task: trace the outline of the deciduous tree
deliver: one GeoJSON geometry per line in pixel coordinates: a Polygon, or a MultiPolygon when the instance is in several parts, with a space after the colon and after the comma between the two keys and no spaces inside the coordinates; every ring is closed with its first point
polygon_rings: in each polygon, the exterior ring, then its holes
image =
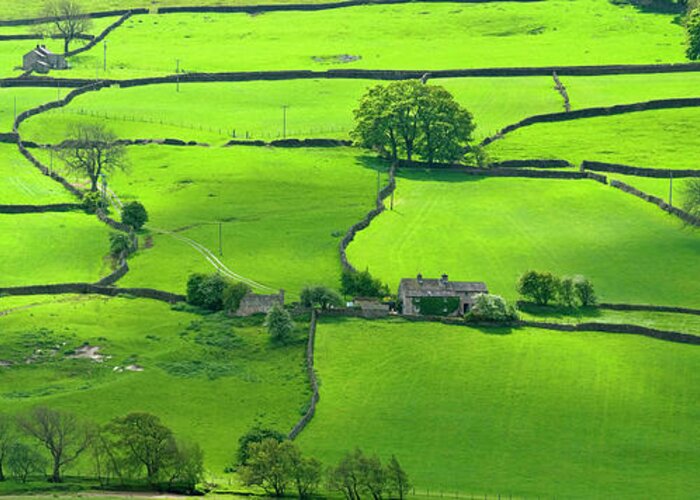
{"type": "Polygon", "coordinates": [[[51,19],[50,24],[50,29],[53,33],[61,36],[64,40],[64,52],[68,52],[70,43],[80,35],[86,34],[92,26],[92,21],[84,12],[79,3],[74,0],[48,0],[44,6],[43,13],[44,16],[51,19]]]}
{"type": "Polygon", "coordinates": [[[389,491],[395,495],[399,500],[403,500],[405,496],[409,493],[411,486],[408,476],[401,466],[396,457],[393,454],[386,468],[386,475],[389,491]]]}
{"type": "Polygon", "coordinates": [[[90,191],[95,192],[98,188],[98,182],[101,175],[110,173],[118,169],[125,170],[127,166],[124,146],[117,142],[117,136],[103,125],[83,123],[76,126],[70,131],[69,136],[64,146],[59,150],[59,154],[70,171],[79,176],[85,176],[90,182],[90,191]]]}
{"type": "Polygon", "coordinates": [[[700,8],[695,8],[689,14],[686,21],[687,42],[686,55],[691,60],[696,60],[700,59],[700,8]]]}
{"type": "Polygon", "coordinates": [[[137,201],[132,201],[124,204],[121,213],[122,222],[136,230],[140,230],[148,220],[148,215],[144,205],[137,201]]]}
{"type": "Polygon", "coordinates": [[[267,314],[265,320],[265,325],[273,341],[280,343],[287,342],[291,338],[294,328],[294,323],[289,312],[280,305],[274,305],[267,314]]]}
{"type": "Polygon", "coordinates": [[[4,481],[6,479],[5,472],[5,467],[10,451],[17,441],[17,436],[13,418],[6,414],[0,412],[0,481],[4,481]]]}
{"type": "Polygon", "coordinates": [[[518,283],[517,290],[521,295],[532,300],[539,305],[546,305],[556,297],[558,292],[559,282],[556,276],[548,272],[527,271],[520,279],[518,283]]]}
{"type": "Polygon", "coordinates": [[[50,452],[52,460],[52,470],[51,481],[57,483],[62,481],[62,472],[63,468],[73,463],[90,445],[92,435],[90,426],[72,413],[60,410],[55,410],[43,407],[38,407],[18,417],[19,427],[29,436],[35,439],[50,452]]]}

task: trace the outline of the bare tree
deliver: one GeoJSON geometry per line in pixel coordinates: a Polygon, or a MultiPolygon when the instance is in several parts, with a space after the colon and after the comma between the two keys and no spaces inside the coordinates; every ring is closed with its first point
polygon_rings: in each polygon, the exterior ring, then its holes
{"type": "Polygon", "coordinates": [[[117,136],[101,124],[79,124],[70,131],[68,139],[61,148],[59,153],[69,170],[78,175],[87,177],[91,183],[91,191],[96,193],[100,176],[118,169],[124,170],[127,166],[125,155],[125,147],[117,141],[117,136]]]}
{"type": "Polygon", "coordinates": [[[13,418],[8,415],[0,413],[0,481],[5,481],[5,474],[4,467],[11,449],[16,442],[16,435],[13,418]]]}
{"type": "Polygon", "coordinates": [[[92,21],[83,11],[79,3],[74,0],[48,0],[44,6],[43,15],[51,19],[49,27],[54,34],[59,35],[64,39],[64,52],[68,53],[70,43],[80,35],[86,34],[92,26],[92,21]]]}
{"type": "Polygon", "coordinates": [[[52,459],[52,469],[51,482],[61,482],[61,471],[63,467],[72,463],[89,447],[91,440],[91,430],[89,426],[80,420],[75,414],[63,411],[50,409],[43,407],[38,407],[18,418],[19,426],[27,435],[36,439],[49,451],[52,459]]]}

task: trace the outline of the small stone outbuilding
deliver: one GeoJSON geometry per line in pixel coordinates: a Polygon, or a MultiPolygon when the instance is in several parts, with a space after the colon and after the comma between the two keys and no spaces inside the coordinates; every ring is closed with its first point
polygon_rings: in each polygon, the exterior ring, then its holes
{"type": "Polygon", "coordinates": [[[482,282],[467,282],[449,281],[448,275],[444,274],[438,279],[426,279],[419,273],[416,278],[402,279],[399,286],[398,299],[404,315],[431,315],[460,316],[466,314],[471,308],[477,295],[489,293],[486,284],[482,282]]]}
{"type": "Polygon", "coordinates": [[[244,296],[236,313],[237,316],[249,316],[255,314],[265,314],[271,310],[276,305],[284,306],[285,298],[285,294],[284,290],[280,290],[278,294],[267,295],[261,294],[249,293],[244,296]]]}
{"type": "Polygon", "coordinates": [[[69,68],[65,57],[61,54],[55,54],[43,45],[38,45],[31,51],[23,56],[23,71],[35,71],[39,73],[47,73],[52,69],[62,70],[69,68]]]}

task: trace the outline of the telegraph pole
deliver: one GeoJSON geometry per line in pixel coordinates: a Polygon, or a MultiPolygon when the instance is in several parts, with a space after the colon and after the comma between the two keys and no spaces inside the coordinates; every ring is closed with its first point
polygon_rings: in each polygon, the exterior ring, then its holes
{"type": "Polygon", "coordinates": [[[176,61],[176,90],[179,94],[180,88],[180,82],[179,78],[180,66],[180,61],[178,58],[176,61]]]}
{"type": "Polygon", "coordinates": [[[672,208],[673,204],[673,175],[672,171],[669,171],[670,175],[669,197],[669,204],[672,208]]]}
{"type": "Polygon", "coordinates": [[[107,70],[107,42],[105,39],[104,43],[104,47],[103,64],[103,71],[106,72],[107,70]]]}
{"type": "Polygon", "coordinates": [[[284,105],[282,106],[283,110],[283,139],[286,138],[287,122],[287,111],[288,105],[284,105]]]}
{"type": "Polygon", "coordinates": [[[219,256],[221,257],[223,256],[222,241],[222,222],[219,222],[219,256]]]}
{"type": "Polygon", "coordinates": [[[14,122],[16,122],[17,118],[17,98],[18,97],[14,96],[14,122]]]}

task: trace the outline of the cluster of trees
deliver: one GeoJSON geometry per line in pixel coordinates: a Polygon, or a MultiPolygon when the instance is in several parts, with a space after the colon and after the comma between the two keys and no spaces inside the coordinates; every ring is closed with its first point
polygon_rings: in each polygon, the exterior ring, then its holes
{"type": "Polygon", "coordinates": [[[455,101],[454,97],[445,89],[439,86],[427,85],[417,80],[407,80],[372,86],[361,99],[359,106],[354,112],[356,125],[351,135],[358,144],[364,147],[376,150],[394,160],[404,157],[410,162],[416,154],[429,163],[438,162],[452,162],[462,159],[469,146],[475,125],[471,114],[455,101]]]}
{"type": "Polygon", "coordinates": [[[377,456],[368,457],[359,449],[345,455],[336,466],[324,470],[320,461],[312,457],[305,457],[295,444],[287,439],[283,434],[269,429],[254,428],[239,440],[238,469],[242,479],[247,485],[262,487],[268,495],[283,496],[293,491],[300,498],[308,498],[317,493],[322,486],[341,494],[348,500],[361,500],[364,496],[377,500],[390,496],[401,499],[410,491],[411,487],[408,477],[396,458],[393,455],[385,467],[377,456]]]}
{"type": "Polygon", "coordinates": [[[303,289],[300,296],[300,301],[304,307],[315,308],[323,310],[327,310],[333,307],[339,307],[343,305],[343,300],[339,293],[331,288],[319,285],[315,285],[311,286],[308,286],[303,289]]]}
{"type": "Polygon", "coordinates": [[[686,18],[685,23],[687,35],[687,42],[686,55],[691,60],[696,60],[700,59],[700,7],[696,7],[689,12],[686,18]]]}
{"type": "Polygon", "coordinates": [[[189,304],[209,310],[214,311],[220,311],[225,310],[231,312],[237,311],[244,296],[252,291],[250,287],[244,283],[230,281],[218,274],[209,275],[197,273],[192,275],[188,278],[186,296],[189,304]]]}
{"type": "Polygon", "coordinates": [[[484,322],[507,323],[518,320],[518,311],[511,305],[507,304],[506,300],[501,296],[489,294],[479,294],[475,299],[473,306],[465,316],[465,321],[477,323],[484,322]]]}
{"type": "Polygon", "coordinates": [[[552,302],[556,301],[561,305],[567,307],[583,307],[596,305],[597,300],[593,284],[589,279],[583,276],[568,277],[560,278],[549,272],[529,271],[522,275],[517,284],[517,291],[524,297],[540,305],[547,305],[552,302]]]}
{"type": "Polygon", "coordinates": [[[171,430],[163,424],[158,417],[147,413],[134,413],[115,419],[101,427],[82,419],[70,412],[42,407],[37,407],[14,418],[0,413],[0,480],[5,480],[7,471],[13,477],[24,483],[32,474],[44,474],[47,468],[51,470],[49,480],[56,483],[62,482],[64,470],[73,465],[82,457],[93,465],[96,477],[104,484],[114,479],[124,482],[128,480],[145,480],[150,486],[175,488],[192,493],[203,476],[203,454],[200,446],[177,440],[171,430]]]}
{"type": "Polygon", "coordinates": [[[389,291],[388,286],[384,284],[378,279],[373,278],[368,270],[360,271],[346,270],[342,271],[341,280],[341,291],[343,295],[355,297],[369,297],[382,298],[389,295],[389,291]]]}

